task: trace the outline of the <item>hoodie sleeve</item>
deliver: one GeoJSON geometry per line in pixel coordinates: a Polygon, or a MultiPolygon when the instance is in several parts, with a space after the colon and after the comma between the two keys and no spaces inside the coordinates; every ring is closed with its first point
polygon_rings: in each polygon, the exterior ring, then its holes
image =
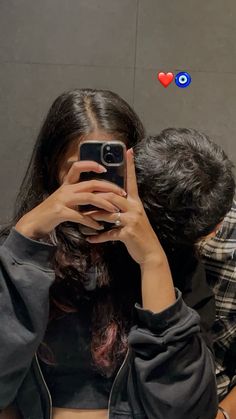
{"type": "Polygon", "coordinates": [[[212,353],[208,348],[200,332],[200,318],[197,312],[186,305],[182,298],[181,292],[176,288],[176,300],[174,304],[159,313],[144,309],[136,302],[135,309],[135,324],[131,329],[128,337],[129,345],[132,349],[133,355],[133,368],[139,397],[146,415],[150,419],[214,419],[217,413],[217,400],[215,370],[212,353]]]}
{"type": "Polygon", "coordinates": [[[14,399],[18,390],[29,368],[35,353],[44,335],[48,319],[49,305],[49,289],[54,280],[54,272],[50,265],[50,261],[56,246],[45,243],[32,240],[19,233],[16,229],[12,228],[11,232],[0,248],[0,309],[1,313],[0,332],[0,410],[9,405],[14,399]]]}

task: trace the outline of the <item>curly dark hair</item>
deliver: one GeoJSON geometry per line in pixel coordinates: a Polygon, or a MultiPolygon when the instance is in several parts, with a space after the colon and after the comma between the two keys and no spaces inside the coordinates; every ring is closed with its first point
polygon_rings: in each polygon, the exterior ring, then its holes
{"type": "Polygon", "coordinates": [[[210,140],[206,135],[193,129],[175,128],[164,129],[158,136],[150,136],[145,138],[134,147],[135,161],[139,194],[151,223],[159,238],[162,242],[172,246],[187,245],[194,245],[196,241],[210,233],[222,220],[231,207],[235,191],[235,183],[233,171],[233,164],[219,145],[210,140]]]}
{"type": "MultiPolygon", "coordinates": [[[[57,226],[54,230],[44,241],[58,245],[52,262],[55,270],[55,280],[50,289],[50,311],[49,322],[64,312],[79,311],[79,299],[88,298],[91,293],[87,291],[85,286],[90,280],[89,273],[92,267],[96,266],[97,272],[97,287],[93,293],[97,293],[94,299],[91,351],[95,363],[99,369],[109,376],[114,372],[121,356],[127,349],[127,333],[131,319],[131,310],[135,301],[140,300],[139,292],[140,286],[131,278],[139,278],[139,273],[135,264],[129,256],[127,251],[121,243],[114,244],[94,245],[88,244],[80,233],[76,223],[66,222],[57,226]]],[[[75,89],[59,96],[52,105],[40,130],[27,171],[24,178],[16,201],[13,218],[0,233],[1,236],[9,234],[10,230],[22,216],[38,205],[60,186],[58,173],[63,156],[70,145],[78,141],[83,136],[92,132],[97,129],[114,134],[114,137],[124,141],[127,147],[131,147],[144,136],[144,128],[139,118],[129,105],[119,95],[107,90],[85,89],[75,89]]],[[[48,355],[45,351],[46,345],[44,341],[40,347],[39,353],[42,357],[48,355]]]]}

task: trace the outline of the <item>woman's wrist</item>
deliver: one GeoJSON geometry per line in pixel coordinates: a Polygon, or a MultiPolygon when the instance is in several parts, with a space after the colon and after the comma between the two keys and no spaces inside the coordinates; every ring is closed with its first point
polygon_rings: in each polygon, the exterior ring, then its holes
{"type": "Polygon", "coordinates": [[[142,298],[143,308],[148,309],[156,313],[162,311],[173,304],[176,300],[175,291],[173,283],[172,277],[167,258],[166,257],[160,258],[159,255],[152,255],[155,257],[151,257],[147,259],[140,265],[141,269],[142,291],[142,298]]]}
{"type": "Polygon", "coordinates": [[[24,236],[31,239],[36,240],[37,240],[43,237],[43,235],[37,234],[32,224],[33,223],[25,222],[24,217],[22,217],[17,223],[14,227],[16,231],[17,231],[24,236]]]}
{"type": "Polygon", "coordinates": [[[150,252],[147,253],[145,257],[144,255],[142,262],[140,264],[141,271],[143,269],[150,269],[154,268],[155,269],[169,263],[166,256],[163,250],[160,251],[158,248],[158,250],[150,252]]]}

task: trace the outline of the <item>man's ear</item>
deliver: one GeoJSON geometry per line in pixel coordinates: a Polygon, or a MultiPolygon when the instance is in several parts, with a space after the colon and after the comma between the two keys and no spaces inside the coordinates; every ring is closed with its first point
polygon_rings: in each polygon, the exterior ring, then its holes
{"type": "Polygon", "coordinates": [[[217,225],[213,231],[215,231],[215,234],[219,233],[218,232],[221,228],[223,224],[223,219],[221,222],[217,224],[217,225]]]}
{"type": "Polygon", "coordinates": [[[212,232],[208,234],[208,235],[204,237],[205,240],[215,237],[221,228],[221,227],[223,223],[223,221],[222,221],[216,225],[212,232]]]}

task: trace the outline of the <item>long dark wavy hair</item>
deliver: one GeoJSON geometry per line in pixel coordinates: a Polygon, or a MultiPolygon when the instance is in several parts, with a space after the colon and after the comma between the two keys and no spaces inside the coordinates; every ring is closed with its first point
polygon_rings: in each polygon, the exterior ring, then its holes
{"type": "MultiPolygon", "coordinates": [[[[80,233],[76,223],[64,222],[57,226],[53,231],[44,241],[57,245],[56,251],[52,261],[55,272],[55,280],[50,289],[50,308],[49,323],[63,313],[78,312],[80,308],[79,301],[93,296],[92,331],[91,352],[95,365],[104,374],[111,377],[127,348],[127,335],[131,322],[131,315],[134,302],[140,300],[139,271],[124,246],[120,243],[97,245],[88,244],[80,233]],[[90,280],[91,270],[96,266],[96,276],[97,286],[93,292],[87,290],[85,286],[90,280]]],[[[144,128],[139,118],[129,105],[119,95],[107,90],[83,89],[77,89],[62,94],[55,100],[50,109],[43,124],[34,147],[31,159],[16,200],[13,217],[1,232],[1,236],[9,234],[10,230],[22,216],[38,205],[59,187],[58,174],[63,155],[71,144],[78,141],[81,137],[98,129],[113,134],[117,138],[125,142],[128,148],[133,146],[144,137],[144,128]]],[[[43,341],[39,349],[39,355],[50,363],[49,349],[43,341]]]]}

